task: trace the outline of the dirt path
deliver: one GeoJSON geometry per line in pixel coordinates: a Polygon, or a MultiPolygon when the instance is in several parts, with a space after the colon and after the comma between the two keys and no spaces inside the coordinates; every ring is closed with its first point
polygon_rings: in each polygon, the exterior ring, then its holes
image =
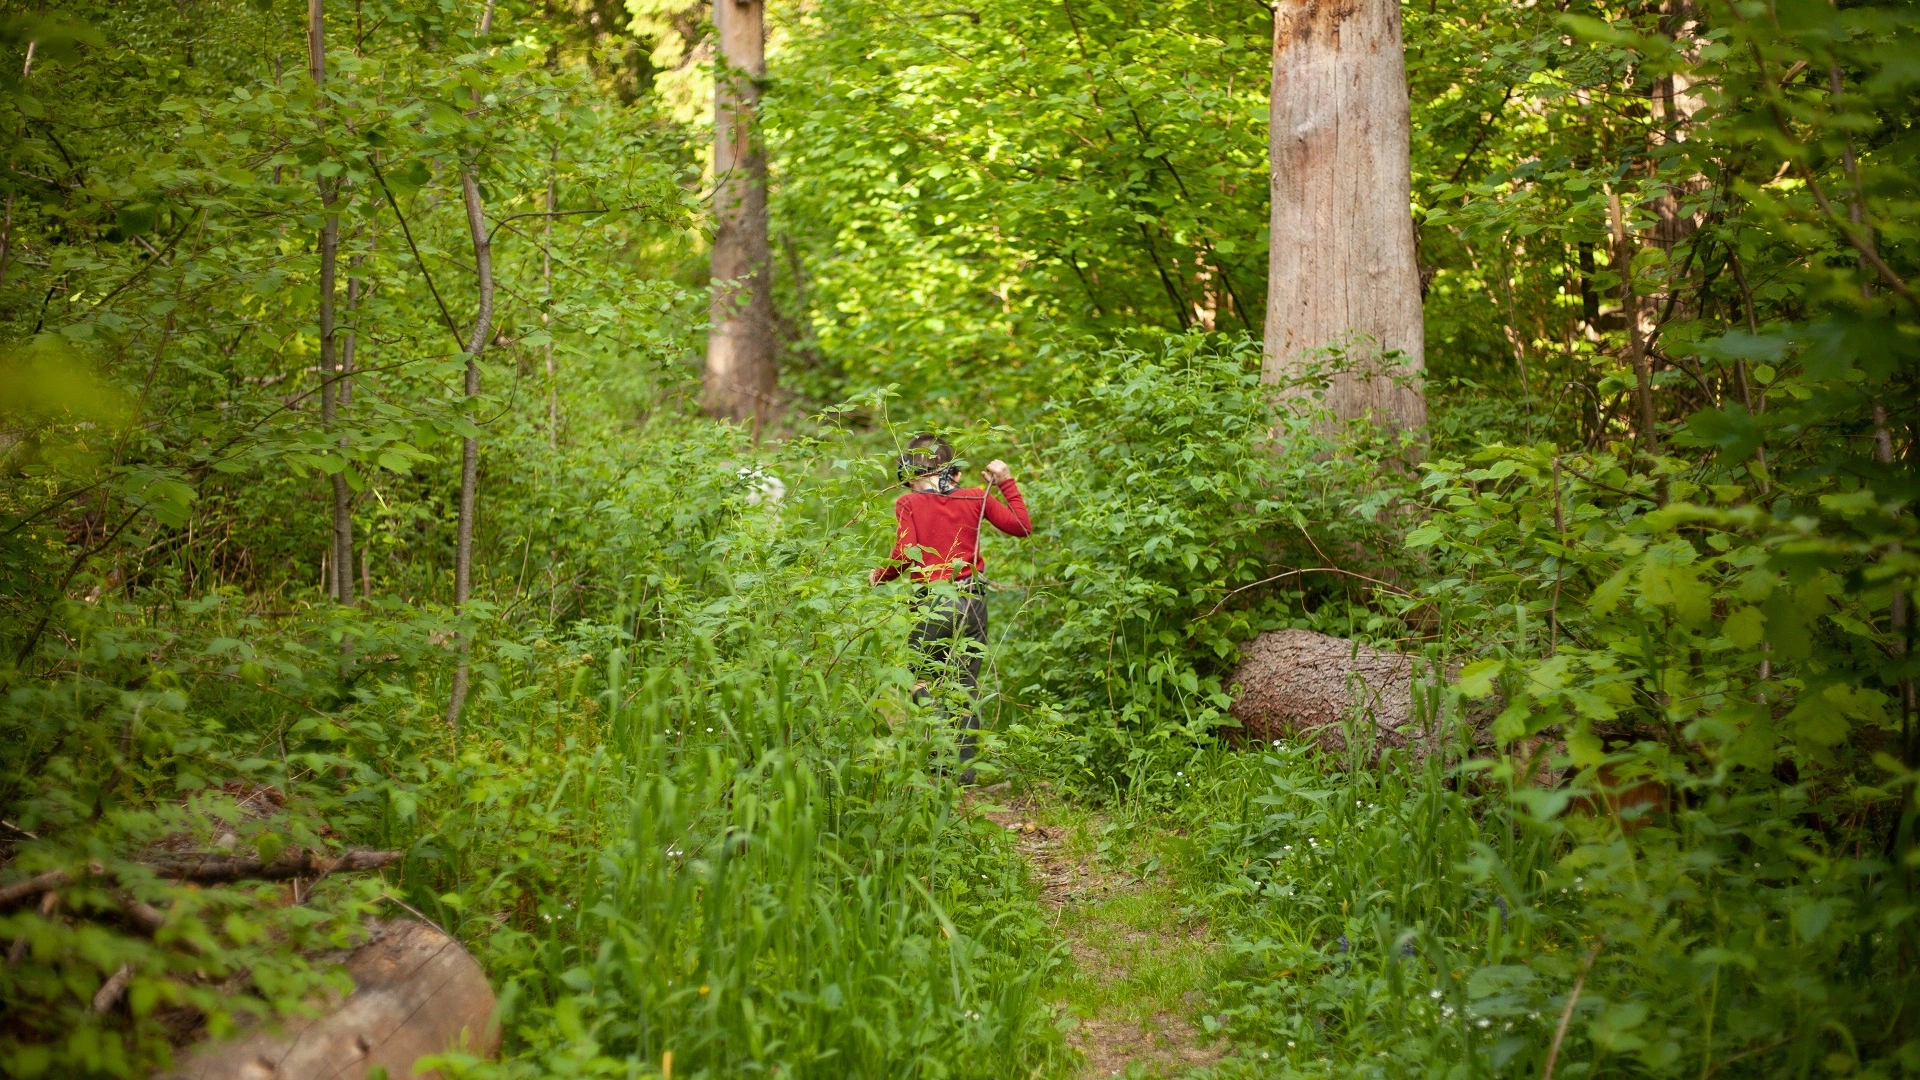
{"type": "Polygon", "coordinates": [[[1049,798],[1044,790],[1015,797],[991,788],[976,798],[977,812],[1015,833],[1016,845],[1032,867],[1043,904],[1055,912],[1056,927],[1069,942],[1075,969],[1063,982],[1056,1004],[1071,1019],[1065,1038],[1086,1060],[1078,1076],[1085,1080],[1176,1078],[1218,1062],[1227,1049],[1224,1040],[1211,1039],[1194,1026],[1215,945],[1204,921],[1182,917],[1172,891],[1158,872],[1151,841],[1121,834],[1102,817],[1049,798]]]}

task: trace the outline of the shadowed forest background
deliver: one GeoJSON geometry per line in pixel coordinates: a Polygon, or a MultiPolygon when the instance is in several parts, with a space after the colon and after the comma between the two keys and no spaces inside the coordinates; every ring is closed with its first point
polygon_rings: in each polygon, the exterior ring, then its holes
{"type": "Polygon", "coordinates": [[[1920,743],[1913,686],[1920,349],[1920,9],[1908,1],[1414,2],[1400,9],[1411,114],[1411,217],[1425,331],[1423,428],[1332,415],[1324,392],[1357,360],[1340,349],[1262,380],[1271,247],[1268,117],[1276,12],[1255,0],[942,4],[820,0],[769,7],[760,108],[778,393],[755,426],[701,412],[715,190],[712,11],[673,0],[333,0],[316,80],[308,10],[276,0],[0,6],[0,943],[0,1070],[16,1077],[149,1076],[184,1046],[318,1001],[370,916],[430,918],[470,948],[499,992],[500,1055],[447,1054],[442,1076],[1080,1076],[1089,973],[1011,834],[978,801],[1042,796],[1089,825],[1086,858],[1210,942],[1165,1000],[1213,1049],[1194,1077],[1920,1076],[1920,743]],[[951,735],[911,694],[908,589],[866,585],[891,538],[897,446],[928,428],[949,436],[971,475],[1004,457],[1033,506],[1034,537],[991,541],[984,794],[965,794],[938,765],[951,735]],[[1296,627],[1414,655],[1419,751],[1381,747],[1364,709],[1328,738],[1252,739],[1229,712],[1242,645],[1296,627]],[[316,852],[399,851],[382,872],[201,886],[154,871],[155,851],[316,852]]]}

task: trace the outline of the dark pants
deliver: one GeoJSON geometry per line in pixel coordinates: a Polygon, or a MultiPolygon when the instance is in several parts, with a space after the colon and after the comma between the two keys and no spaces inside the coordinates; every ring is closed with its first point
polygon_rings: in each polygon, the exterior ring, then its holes
{"type": "MultiPolygon", "coordinates": [[[[974,758],[976,737],[970,733],[980,728],[977,706],[979,674],[987,643],[987,611],[985,601],[976,588],[961,587],[956,597],[927,593],[920,598],[921,617],[908,642],[919,654],[915,667],[916,676],[925,684],[958,682],[967,695],[968,704],[957,720],[960,763],[964,764],[974,758]]],[[[970,768],[962,776],[962,783],[972,781],[970,768]]],[[[925,702],[931,695],[917,690],[916,696],[925,702]]]]}

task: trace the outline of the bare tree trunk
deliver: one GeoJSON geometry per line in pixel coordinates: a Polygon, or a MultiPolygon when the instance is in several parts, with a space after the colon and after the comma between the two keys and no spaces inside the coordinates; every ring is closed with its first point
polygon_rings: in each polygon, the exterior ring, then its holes
{"type": "MultiPolygon", "coordinates": [[[[549,310],[553,297],[553,281],[551,252],[555,213],[557,209],[557,166],[558,144],[555,139],[550,151],[550,169],[547,183],[545,208],[547,215],[544,226],[542,251],[543,289],[544,303],[541,315],[542,327],[550,332],[550,319],[549,310]]],[[[559,418],[556,372],[553,343],[550,337],[544,347],[545,370],[548,386],[548,439],[550,447],[557,447],[559,418]]]]}
{"type": "MultiPolygon", "coordinates": [[[[463,197],[474,253],[477,278],[478,308],[473,331],[466,348],[465,393],[469,401],[478,397],[480,387],[478,362],[490,338],[494,288],[489,239],[480,194],[471,165],[463,166],[460,173],[463,197]]],[[[457,529],[455,575],[455,610],[462,610],[470,596],[472,561],[472,539],[477,491],[478,439],[470,436],[463,440],[461,482],[457,529]]],[[[463,634],[459,641],[460,660],[455,673],[447,715],[456,735],[468,690],[470,640],[463,634]]]]}
{"type": "Polygon", "coordinates": [[[763,0],[714,0],[714,16],[723,71],[715,87],[714,202],[717,227],[711,259],[713,290],[704,389],[705,409],[717,417],[751,422],[756,431],[774,417],[778,374],[771,301],[765,154],[755,128],[760,79],[764,76],[763,0]]]}
{"type": "Polygon", "coordinates": [[[1610,185],[1606,188],[1613,251],[1610,259],[1620,275],[1622,316],[1627,332],[1627,359],[1635,374],[1638,438],[1643,450],[1649,454],[1657,454],[1659,447],[1655,415],[1651,393],[1651,367],[1647,340],[1652,307],[1634,288],[1632,271],[1633,247],[1626,225],[1622,201],[1610,185]]]}
{"type": "Polygon", "coordinates": [[[1423,392],[1378,372],[1384,353],[1399,353],[1407,375],[1424,370],[1424,338],[1419,277],[1410,212],[1410,119],[1397,0],[1360,0],[1350,5],[1319,4],[1309,0],[1280,0],[1275,9],[1272,88],[1270,101],[1271,219],[1270,269],[1263,378],[1272,384],[1300,375],[1319,350],[1338,346],[1367,370],[1334,375],[1326,401],[1339,419],[1367,416],[1402,431],[1426,424],[1423,392]]]}
{"type": "Polygon", "coordinates": [[[0,285],[4,285],[9,268],[11,252],[11,235],[13,220],[15,193],[10,191],[7,195],[5,207],[4,223],[0,223],[0,285]]]}
{"type": "MultiPolygon", "coordinates": [[[[321,409],[323,426],[332,429],[337,421],[338,370],[334,304],[337,281],[338,215],[331,212],[337,198],[337,184],[323,177],[319,181],[321,200],[328,212],[319,239],[320,269],[318,315],[320,342],[321,409]]],[[[329,547],[331,571],[325,583],[328,594],[340,604],[353,602],[350,490],[344,468],[330,476],[332,495],[332,535],[329,547]]],[[[309,0],[308,50],[309,72],[317,92],[324,88],[326,78],[324,0],[309,0]]]]}

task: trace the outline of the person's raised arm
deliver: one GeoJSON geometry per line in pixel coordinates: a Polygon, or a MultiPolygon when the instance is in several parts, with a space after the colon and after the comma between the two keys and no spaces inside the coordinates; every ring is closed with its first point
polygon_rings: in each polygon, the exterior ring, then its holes
{"type": "Polygon", "coordinates": [[[872,570],[870,574],[870,585],[876,585],[897,578],[906,559],[906,550],[912,542],[913,533],[910,501],[903,495],[896,502],[895,509],[896,523],[896,540],[885,564],[872,570]]]}
{"type": "Polygon", "coordinates": [[[989,463],[984,471],[989,483],[998,488],[1005,501],[1004,505],[992,498],[990,494],[985,495],[984,517],[999,531],[1014,537],[1026,537],[1032,533],[1031,521],[1023,498],[1007,464],[1003,461],[996,459],[989,463]]]}

